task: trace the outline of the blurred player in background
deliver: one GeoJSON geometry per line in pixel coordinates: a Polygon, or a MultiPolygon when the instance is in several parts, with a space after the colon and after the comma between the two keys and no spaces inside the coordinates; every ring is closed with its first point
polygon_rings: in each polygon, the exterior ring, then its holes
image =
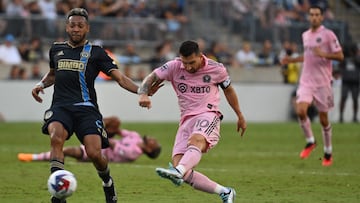
{"type": "Polygon", "coordinates": [[[236,195],[234,188],[225,187],[211,180],[204,175],[194,170],[201,160],[202,154],[207,152],[217,144],[220,138],[220,123],[223,116],[219,110],[220,96],[219,86],[223,91],[227,100],[237,116],[237,131],[241,131],[241,137],[246,129],[246,122],[240,109],[236,93],[232,85],[226,69],[222,64],[209,59],[200,52],[198,44],[192,41],[186,41],[181,44],[179,51],[180,57],[170,61],[157,68],[143,80],[142,84],[139,91],[139,105],[142,107],[151,108],[151,103],[150,99],[147,95],[150,87],[165,80],[171,81],[173,87],[177,95],[181,114],[180,122],[172,152],[172,164],[169,169],[163,168],[157,168],[156,171],[159,176],[171,180],[175,185],[179,185],[184,182],[201,191],[211,193],[218,194],[224,203],[233,203],[236,195]]]}
{"type": "MultiPolygon", "coordinates": [[[[141,136],[138,132],[134,131],[130,131],[125,129],[121,129],[120,126],[121,123],[119,118],[113,116],[111,117],[106,117],[103,119],[106,131],[108,135],[110,147],[102,149],[102,154],[107,158],[109,162],[121,163],[125,163],[132,162],[136,160],[141,157],[141,155],[145,154],[152,159],[156,159],[159,155],[161,151],[161,146],[155,138],[147,136],[141,136]],[[117,139],[113,136],[119,135],[122,139],[117,139]]],[[[76,159],[79,161],[90,161],[85,149],[84,144],[79,146],[64,147],[63,151],[65,157],[71,157],[76,159]]],[[[17,158],[21,161],[27,162],[36,161],[50,161],[50,151],[44,152],[35,154],[27,153],[19,153],[17,158]]]]}
{"type": "Polygon", "coordinates": [[[349,93],[351,94],[352,102],[352,114],[353,112],[352,122],[357,123],[358,121],[357,115],[359,106],[358,101],[360,90],[360,51],[356,44],[350,44],[344,51],[345,58],[339,65],[341,76],[341,95],[339,107],[339,122],[342,123],[344,122],[344,112],[349,93]]]}
{"type": "MultiPolygon", "coordinates": [[[[32,95],[36,101],[42,102],[39,92],[44,93],[44,88],[54,85],[54,92],[51,107],[44,113],[44,124],[41,132],[49,135],[51,148],[50,153],[50,169],[51,173],[64,169],[64,155],[63,148],[65,141],[69,139],[74,132],[78,139],[85,147],[86,153],[96,169],[98,174],[101,179],[106,201],[108,203],[117,203],[117,197],[113,179],[110,174],[110,170],[108,166],[108,161],[101,152],[101,149],[109,147],[109,143],[106,131],[104,130],[103,118],[98,108],[96,92],[94,86],[95,80],[100,71],[105,73],[113,78],[118,84],[121,87],[132,93],[137,93],[138,87],[134,82],[119,71],[115,62],[110,58],[102,47],[90,44],[87,39],[87,35],[90,30],[87,11],[82,8],[74,8],[67,13],[66,20],[66,32],[68,36],[68,40],[64,42],[55,42],[51,47],[49,51],[49,63],[50,69],[40,82],[33,88],[32,95]]],[[[52,196],[51,203],[64,203],[67,199],[59,199],[52,196]]]]}
{"type": "Polygon", "coordinates": [[[330,166],[332,163],[332,128],[328,118],[328,112],[334,107],[334,98],[331,84],[332,80],[332,60],[336,60],[340,61],[344,58],[340,44],[334,32],[324,27],[322,24],[324,18],[322,8],[313,5],[309,10],[310,29],[304,32],[302,35],[304,50],[304,55],[294,58],[284,57],[281,64],[286,64],[296,62],[303,62],[303,67],[296,96],[297,96],[297,115],[299,119],[300,125],[303,130],[307,144],[300,154],[300,158],[304,159],[308,157],[312,151],[316,147],[316,143],[311,126],[311,122],[307,114],[308,109],[313,101],[319,112],[319,117],[322,128],[322,134],[324,145],[324,157],[322,163],[323,166],[330,166]]]}

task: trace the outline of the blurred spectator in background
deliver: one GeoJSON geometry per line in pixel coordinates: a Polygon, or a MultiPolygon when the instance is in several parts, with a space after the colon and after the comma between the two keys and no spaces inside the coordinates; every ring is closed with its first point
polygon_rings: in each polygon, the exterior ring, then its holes
{"type": "Polygon", "coordinates": [[[8,26],[6,31],[16,36],[20,36],[24,31],[24,28],[26,28],[25,23],[25,19],[29,16],[29,12],[25,9],[23,0],[11,0],[6,3],[6,16],[10,17],[14,17],[8,20],[8,25],[17,25],[15,26],[8,26]]]}
{"type": "Polygon", "coordinates": [[[200,37],[196,39],[196,41],[198,44],[200,52],[201,52],[206,55],[207,47],[207,40],[204,38],[200,37]]]}
{"type": "Polygon", "coordinates": [[[28,56],[27,58],[29,62],[36,63],[39,61],[44,59],[44,53],[41,39],[38,37],[34,37],[30,40],[28,56]]]}
{"type": "Polygon", "coordinates": [[[237,65],[241,67],[249,69],[254,67],[256,65],[257,61],[257,57],[255,53],[252,49],[251,43],[249,42],[244,42],[242,48],[237,52],[235,56],[236,62],[237,65]]]}
{"type": "Polygon", "coordinates": [[[154,51],[155,51],[154,55],[149,59],[149,63],[150,69],[151,71],[158,67],[159,67],[165,63],[167,61],[163,51],[163,44],[160,44],[156,46],[154,51]]]}
{"type": "Polygon", "coordinates": [[[165,40],[155,47],[155,54],[149,59],[150,71],[154,70],[155,68],[159,67],[165,63],[167,61],[175,57],[176,55],[176,54],[173,50],[173,42],[171,39],[167,39],[165,40]]]}
{"type": "Polygon", "coordinates": [[[56,13],[58,17],[65,17],[66,14],[69,10],[70,12],[71,7],[67,0],[60,0],[56,1],[56,13]]]}
{"type": "MultiPolygon", "coordinates": [[[[281,70],[283,77],[283,82],[286,84],[297,84],[300,76],[301,68],[301,63],[297,62],[291,62],[293,63],[284,64],[281,66],[281,70]]],[[[297,44],[293,42],[294,43],[289,43],[289,44],[286,48],[286,56],[291,58],[295,58],[299,56],[300,55],[298,52],[297,48],[297,44]]]]}
{"type": "Polygon", "coordinates": [[[41,12],[42,12],[39,5],[39,2],[34,0],[30,0],[25,2],[26,4],[24,5],[27,10],[28,11],[30,16],[29,17],[30,23],[31,29],[30,27],[31,32],[30,32],[31,34],[36,33],[44,33],[44,28],[45,30],[44,24],[44,20],[40,18],[41,16],[41,12]]]}
{"type": "Polygon", "coordinates": [[[24,67],[20,67],[18,79],[21,80],[27,80],[28,79],[28,75],[27,71],[24,67]]]}
{"type": "Polygon", "coordinates": [[[184,25],[188,22],[188,18],[187,17],[184,13],[184,8],[182,4],[181,4],[177,1],[170,1],[168,5],[162,8],[160,15],[160,19],[164,19],[165,23],[164,28],[160,28],[167,32],[167,34],[174,35],[174,37],[182,37],[182,30],[184,25]]]}
{"type": "MultiPolygon", "coordinates": [[[[103,0],[100,4],[100,11],[101,17],[105,18],[114,18],[118,17],[123,4],[121,0],[103,0]]],[[[105,23],[104,25],[99,28],[96,29],[101,30],[102,30],[101,34],[101,38],[104,39],[109,39],[113,38],[116,31],[116,30],[115,26],[111,23],[105,23]]]]}
{"type": "Polygon", "coordinates": [[[8,80],[15,80],[19,79],[20,75],[20,65],[15,65],[17,64],[13,65],[12,65],[9,73],[8,80]]]}
{"type": "MultiPolygon", "coordinates": [[[[129,7],[130,11],[128,15],[128,17],[135,18],[148,18],[153,17],[152,11],[151,10],[147,5],[146,0],[139,0],[134,2],[132,6],[129,7]]],[[[140,24],[138,23],[133,23],[129,22],[129,27],[128,31],[130,35],[131,37],[132,35],[132,39],[137,40],[142,39],[140,38],[145,36],[141,36],[141,33],[146,33],[150,35],[154,31],[151,31],[152,29],[151,25],[140,24]]],[[[124,29],[119,29],[122,30],[124,29]]]]}
{"type": "MultiPolygon", "coordinates": [[[[7,20],[2,18],[0,18],[0,35],[2,36],[6,29],[7,25],[7,20]]],[[[5,15],[6,11],[6,3],[5,1],[7,0],[0,0],[0,15],[5,15]]]]}
{"type": "MultiPolygon", "coordinates": [[[[132,79],[137,80],[138,78],[138,73],[136,73],[136,76],[133,76],[134,63],[135,64],[139,64],[142,60],[140,56],[135,48],[134,44],[130,43],[128,43],[125,48],[125,51],[121,54],[117,55],[117,57],[120,63],[124,65],[124,72],[127,74],[124,74],[132,79]]],[[[137,69],[136,71],[138,71],[137,69]]]]}
{"type": "Polygon", "coordinates": [[[30,46],[28,41],[26,40],[22,40],[18,43],[17,48],[19,53],[22,61],[28,61],[29,46],[30,46]]]}
{"type": "Polygon", "coordinates": [[[88,12],[89,16],[90,19],[94,18],[98,16],[100,16],[100,5],[101,1],[95,0],[90,0],[86,1],[86,8],[88,12]]]}
{"type": "Polygon", "coordinates": [[[216,53],[218,48],[218,42],[216,41],[212,41],[208,50],[206,50],[206,56],[211,59],[215,61],[219,61],[218,60],[216,53]]]}
{"type": "Polygon", "coordinates": [[[13,35],[9,34],[5,36],[5,41],[4,43],[0,45],[0,62],[9,65],[20,65],[22,61],[21,58],[20,54],[17,47],[15,45],[15,39],[13,35]]]}
{"type": "Polygon", "coordinates": [[[253,12],[252,13],[254,3],[249,0],[231,0],[231,6],[229,7],[228,14],[231,18],[233,22],[231,23],[233,24],[232,29],[235,33],[240,33],[242,37],[246,40],[250,40],[251,38],[251,32],[250,32],[252,25],[254,19],[253,12]]]}
{"type": "Polygon", "coordinates": [[[56,24],[57,24],[57,14],[56,1],[50,0],[39,0],[38,3],[39,7],[41,11],[41,15],[45,18],[45,26],[44,31],[50,36],[54,37],[57,35],[54,35],[58,32],[56,24]]]}
{"type": "Polygon", "coordinates": [[[119,62],[122,64],[137,64],[141,62],[142,60],[138,53],[137,52],[136,48],[135,48],[134,44],[130,43],[128,43],[125,48],[125,51],[121,54],[118,57],[119,62]]]}
{"type": "Polygon", "coordinates": [[[233,64],[233,56],[231,52],[229,50],[226,44],[222,42],[217,41],[213,41],[211,44],[210,49],[204,53],[207,57],[213,60],[223,64],[226,66],[234,65],[233,64]]]}
{"type": "Polygon", "coordinates": [[[38,62],[34,63],[33,62],[31,69],[31,74],[29,78],[29,79],[34,80],[38,80],[42,79],[43,75],[41,72],[41,70],[40,63],[38,62]]]}
{"type": "Polygon", "coordinates": [[[275,65],[279,63],[276,53],[273,49],[273,48],[272,44],[270,40],[264,40],[263,42],[261,51],[258,54],[258,65],[263,66],[271,66],[275,65]]]}
{"type": "Polygon", "coordinates": [[[353,103],[352,110],[353,115],[352,122],[358,122],[357,116],[359,103],[358,103],[360,83],[360,57],[359,50],[356,44],[351,44],[345,48],[344,53],[345,58],[339,65],[342,80],[341,83],[341,95],[339,111],[340,115],[339,122],[341,123],[345,121],[343,116],[348,96],[350,92],[352,99],[352,105],[353,103]]]}
{"type": "Polygon", "coordinates": [[[19,65],[15,64],[13,65],[12,65],[9,73],[8,80],[24,80],[28,79],[28,75],[27,70],[23,67],[19,65]]]}
{"type": "Polygon", "coordinates": [[[287,52],[288,52],[287,50],[291,49],[291,45],[290,41],[286,40],[285,39],[282,43],[281,48],[279,52],[278,57],[277,57],[280,62],[285,56],[287,56],[287,52]]]}

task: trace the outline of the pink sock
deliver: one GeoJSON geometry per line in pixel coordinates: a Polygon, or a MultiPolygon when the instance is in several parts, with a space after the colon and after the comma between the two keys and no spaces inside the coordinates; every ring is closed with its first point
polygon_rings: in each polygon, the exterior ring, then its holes
{"type": "Polygon", "coordinates": [[[332,128],[330,124],[328,126],[324,128],[323,126],[322,131],[322,138],[323,136],[324,149],[325,153],[331,154],[332,152],[332,144],[331,140],[332,136],[332,128]]]}
{"type": "Polygon", "coordinates": [[[315,141],[313,134],[313,132],[311,126],[311,122],[309,118],[308,117],[303,121],[299,119],[299,122],[302,129],[307,142],[310,143],[314,143],[315,141]]]}
{"type": "Polygon", "coordinates": [[[188,171],[193,168],[200,162],[202,155],[202,153],[200,149],[195,146],[191,145],[190,147],[189,145],[185,153],[181,159],[178,166],[180,167],[175,167],[183,174],[184,174],[188,171]]]}
{"type": "Polygon", "coordinates": [[[187,172],[184,177],[184,181],[189,184],[195,189],[205,192],[210,193],[215,193],[215,189],[218,184],[210,179],[204,175],[196,171],[191,170],[187,172]]]}

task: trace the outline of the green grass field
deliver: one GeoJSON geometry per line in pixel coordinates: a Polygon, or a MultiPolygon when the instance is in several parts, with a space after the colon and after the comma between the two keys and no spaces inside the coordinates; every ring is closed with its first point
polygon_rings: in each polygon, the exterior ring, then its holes
{"type": "MultiPolygon", "coordinates": [[[[319,146],[307,160],[300,160],[298,155],[305,143],[297,123],[266,124],[254,123],[249,123],[245,137],[241,138],[237,135],[235,124],[225,123],[222,126],[222,139],[216,147],[203,157],[197,170],[223,185],[235,187],[238,193],[236,202],[253,203],[360,203],[360,125],[352,124],[333,124],[333,136],[334,162],[333,166],[326,168],[322,167],[320,158],[323,154],[319,123],[312,124],[319,146]]],[[[145,203],[149,202],[166,203],[170,202],[179,203],[213,203],[221,202],[218,196],[213,194],[208,194],[193,190],[189,185],[175,187],[167,180],[159,178],[153,170],[157,167],[166,167],[170,159],[171,149],[177,126],[177,123],[123,123],[123,128],[136,130],[143,134],[155,136],[159,139],[163,147],[162,153],[158,159],[150,160],[145,156],[130,164],[110,164],[112,176],[114,177],[120,202],[125,203],[145,203]]],[[[49,195],[46,184],[49,173],[49,162],[23,163],[17,160],[17,152],[34,152],[47,151],[49,147],[49,139],[40,132],[41,123],[0,123],[0,157],[1,161],[0,174],[0,203],[42,203],[49,202],[49,195]]],[[[78,163],[71,158],[67,158],[65,167],[76,175],[78,182],[77,191],[68,199],[68,203],[98,203],[105,202],[100,181],[91,163],[78,163]]],[[[75,136],[68,141],[65,145],[79,145],[75,136]]]]}

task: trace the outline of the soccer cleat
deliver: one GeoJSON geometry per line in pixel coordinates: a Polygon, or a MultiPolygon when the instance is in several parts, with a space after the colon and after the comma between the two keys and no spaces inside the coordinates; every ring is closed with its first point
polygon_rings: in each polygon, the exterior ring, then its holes
{"type": "Polygon", "coordinates": [[[107,203],[117,203],[117,197],[114,185],[112,178],[109,180],[111,181],[111,185],[110,186],[106,186],[104,182],[103,185],[103,189],[105,194],[106,202],[107,203]]]}
{"type": "Polygon", "coordinates": [[[328,167],[326,166],[331,166],[332,164],[333,158],[332,160],[332,155],[330,154],[325,153],[324,156],[322,163],[323,166],[328,167]]]}
{"type": "Polygon", "coordinates": [[[300,156],[301,159],[305,159],[309,156],[316,146],[316,143],[307,143],[304,149],[301,151],[300,156]]]}
{"type": "Polygon", "coordinates": [[[66,199],[59,199],[55,197],[52,196],[51,199],[51,203],[66,203],[66,199]]]}
{"type": "Polygon", "coordinates": [[[180,186],[183,182],[182,176],[177,169],[173,167],[173,166],[169,164],[169,169],[161,168],[156,168],[156,171],[157,173],[160,177],[168,179],[172,181],[176,186],[180,186]]]}
{"type": "MultiPolygon", "coordinates": [[[[170,180],[172,181],[174,185],[179,186],[185,181],[181,178],[182,179],[174,179],[170,180]]],[[[176,170],[173,166],[171,162],[169,162],[169,169],[173,169],[176,170]]]]}
{"type": "Polygon", "coordinates": [[[32,154],[23,153],[19,153],[18,156],[18,160],[25,162],[30,162],[34,159],[33,158],[32,154]]]}
{"type": "Polygon", "coordinates": [[[221,193],[220,195],[221,200],[222,198],[223,203],[234,203],[235,198],[236,194],[236,192],[233,188],[229,188],[228,187],[229,191],[228,193],[221,193]]]}

